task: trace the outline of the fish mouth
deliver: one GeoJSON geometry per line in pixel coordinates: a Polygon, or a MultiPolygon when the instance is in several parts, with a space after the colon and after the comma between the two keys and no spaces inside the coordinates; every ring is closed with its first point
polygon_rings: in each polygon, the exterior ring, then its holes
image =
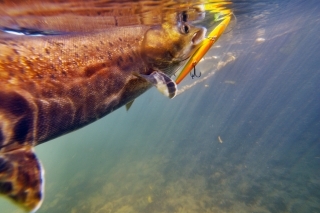
{"type": "Polygon", "coordinates": [[[204,40],[207,30],[205,27],[200,27],[196,26],[193,32],[195,32],[194,33],[189,41],[191,43],[187,44],[186,43],[186,47],[178,56],[173,52],[169,50],[168,49],[167,53],[170,57],[169,56],[170,59],[169,60],[161,59],[161,61],[165,63],[166,62],[172,64],[170,63],[176,64],[178,63],[179,64],[184,61],[187,61],[193,54],[198,48],[202,41],[204,40]]]}
{"type": "Polygon", "coordinates": [[[205,36],[207,29],[203,27],[200,27],[198,31],[194,34],[191,40],[193,45],[197,45],[201,43],[205,37],[205,36]]]}
{"type": "Polygon", "coordinates": [[[191,42],[193,46],[193,51],[189,52],[189,54],[182,59],[181,59],[177,61],[182,62],[189,59],[197,49],[197,47],[195,46],[197,46],[204,40],[207,30],[206,28],[202,27],[197,27],[200,29],[196,32],[195,32],[191,40],[191,42]]]}

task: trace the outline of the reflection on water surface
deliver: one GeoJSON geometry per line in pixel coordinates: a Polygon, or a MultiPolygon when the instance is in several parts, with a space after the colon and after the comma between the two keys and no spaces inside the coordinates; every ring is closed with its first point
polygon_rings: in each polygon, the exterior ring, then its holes
{"type": "MultiPolygon", "coordinates": [[[[17,2],[5,1],[0,2],[0,26],[13,28],[15,26],[34,29],[63,31],[72,32],[89,32],[106,29],[106,27],[135,25],[137,24],[150,25],[159,24],[168,20],[174,19],[177,12],[189,11],[189,21],[200,18],[191,13],[196,11],[195,6],[202,4],[202,1],[174,1],[170,0],[154,1],[99,1],[95,0],[83,1],[76,1],[72,0],[64,1],[54,1],[46,0],[44,1],[34,0],[26,2],[24,1],[17,2]]],[[[211,1],[210,3],[221,6],[228,5],[223,1],[211,1]]]]}

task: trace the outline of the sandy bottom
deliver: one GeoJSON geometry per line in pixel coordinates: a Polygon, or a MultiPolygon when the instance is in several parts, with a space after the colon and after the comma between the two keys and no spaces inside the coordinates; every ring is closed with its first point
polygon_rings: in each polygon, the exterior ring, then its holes
{"type": "Polygon", "coordinates": [[[300,213],[304,212],[313,213],[320,212],[320,177],[304,168],[308,162],[302,163],[289,171],[279,162],[274,162],[266,174],[257,174],[256,170],[241,163],[237,164],[228,162],[216,164],[202,163],[200,156],[192,155],[178,155],[170,159],[166,157],[157,155],[136,161],[129,156],[107,171],[102,169],[89,172],[83,170],[76,173],[62,185],[54,185],[58,183],[48,183],[47,192],[59,191],[41,208],[41,212],[65,212],[120,213],[194,213],[219,212],[256,213],[283,212],[300,213]]]}

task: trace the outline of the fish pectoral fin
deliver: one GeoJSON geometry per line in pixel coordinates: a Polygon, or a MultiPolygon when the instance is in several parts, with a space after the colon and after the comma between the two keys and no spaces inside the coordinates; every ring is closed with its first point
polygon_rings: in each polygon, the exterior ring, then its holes
{"type": "Polygon", "coordinates": [[[152,84],[163,94],[171,99],[175,97],[177,93],[177,86],[176,84],[170,77],[163,73],[162,72],[154,71],[149,75],[145,75],[139,74],[139,76],[143,78],[152,84]]]}
{"type": "Polygon", "coordinates": [[[129,102],[124,106],[126,107],[126,111],[130,111],[129,110],[131,107],[134,101],[135,100],[133,100],[129,102]]]}
{"type": "Polygon", "coordinates": [[[44,180],[43,178],[44,172],[42,169],[41,164],[38,160],[32,148],[30,147],[23,147],[23,148],[6,152],[4,153],[0,153],[0,194],[7,196],[10,200],[14,202],[26,210],[30,212],[35,212],[40,206],[43,200],[43,196],[44,180]]]}

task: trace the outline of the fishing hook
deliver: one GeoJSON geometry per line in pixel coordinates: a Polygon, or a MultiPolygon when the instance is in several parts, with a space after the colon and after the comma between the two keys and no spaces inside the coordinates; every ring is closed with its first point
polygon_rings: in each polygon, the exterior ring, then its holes
{"type": "Polygon", "coordinates": [[[201,78],[201,73],[200,71],[198,76],[196,73],[196,69],[194,65],[193,72],[194,73],[190,72],[191,79],[192,78],[193,79],[195,77],[199,78],[200,76],[201,78]]]}

